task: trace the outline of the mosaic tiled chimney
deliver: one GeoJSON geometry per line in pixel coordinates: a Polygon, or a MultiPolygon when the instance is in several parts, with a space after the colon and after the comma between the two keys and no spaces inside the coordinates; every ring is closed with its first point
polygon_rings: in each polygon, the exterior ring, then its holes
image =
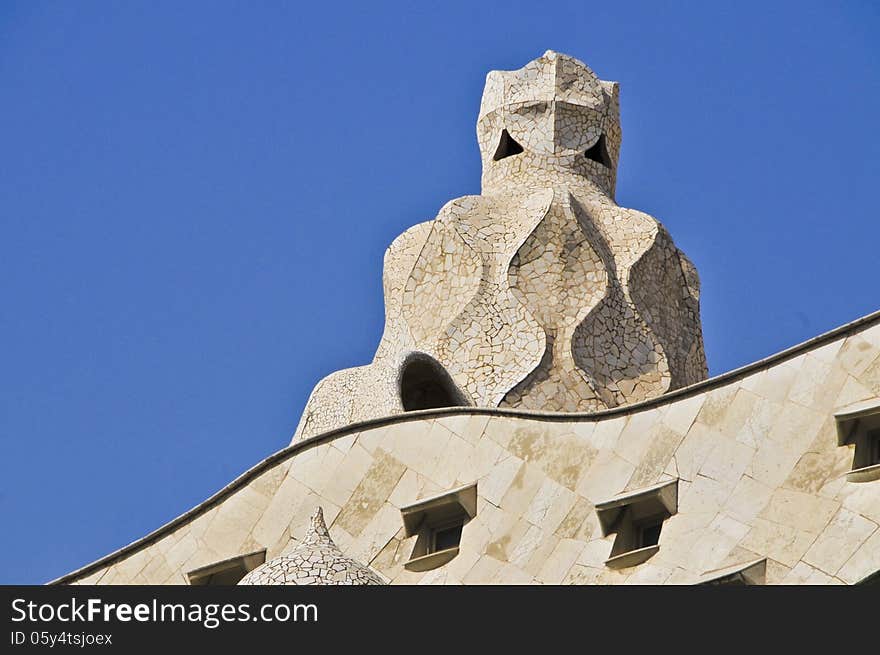
{"type": "Polygon", "coordinates": [[[569,412],[589,412],[647,399],[707,378],[699,312],[699,284],[696,271],[659,222],[645,213],[617,206],[614,196],[621,137],[617,83],[601,81],[582,61],[551,51],[516,71],[489,72],[476,125],[483,165],[482,194],[448,201],[434,220],[415,225],[397,238],[387,250],[384,263],[386,327],[372,364],[331,373],[314,388],[293,440],[359,421],[416,409],[463,405],[569,412]]]}

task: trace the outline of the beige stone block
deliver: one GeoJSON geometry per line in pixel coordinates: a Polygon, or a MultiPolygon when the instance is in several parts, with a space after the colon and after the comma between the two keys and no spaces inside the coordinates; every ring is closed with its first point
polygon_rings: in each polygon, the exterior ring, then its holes
{"type": "Polygon", "coordinates": [[[441,425],[472,445],[476,445],[481,440],[487,424],[493,417],[486,415],[454,415],[452,416],[444,416],[436,418],[435,422],[441,425]]]}
{"type": "Polygon", "coordinates": [[[529,522],[547,532],[554,532],[574,505],[578,496],[568,489],[549,479],[545,479],[542,483],[523,516],[529,522]]]}
{"type": "Polygon", "coordinates": [[[849,584],[853,584],[880,570],[880,530],[875,530],[871,537],[869,537],[843,565],[837,573],[837,577],[849,584]]]}
{"type": "Polygon", "coordinates": [[[421,499],[441,493],[447,490],[441,488],[431,480],[411,470],[406,470],[387,500],[394,506],[398,508],[404,507],[412,504],[421,499]]]}
{"type": "Polygon", "coordinates": [[[845,474],[845,470],[841,471],[838,466],[839,458],[838,453],[832,452],[807,452],[801,457],[784,483],[783,487],[808,493],[815,494],[826,485],[829,480],[845,474]]]}
{"type": "Polygon", "coordinates": [[[757,481],[774,488],[781,486],[788,477],[801,456],[803,451],[788,445],[781,444],[771,440],[764,440],[759,445],[750,465],[745,473],[757,481]]]}
{"type": "Polygon", "coordinates": [[[513,479],[501,502],[501,508],[515,516],[523,516],[537,493],[545,478],[543,474],[538,467],[527,462],[523,462],[513,479]]]}
{"type": "Polygon", "coordinates": [[[191,558],[196,552],[198,548],[198,542],[196,538],[189,534],[185,534],[182,538],[177,541],[171,549],[165,554],[165,558],[170,568],[181,572],[183,564],[191,558]]]}
{"type": "Polygon", "coordinates": [[[832,576],[836,575],[838,571],[852,555],[870,536],[877,529],[878,525],[857,514],[842,508],[837,513],[804,556],[804,561],[832,576]]]}
{"type": "Polygon", "coordinates": [[[740,545],[762,557],[769,557],[788,567],[793,567],[805,553],[815,539],[815,533],[809,533],[787,525],[782,525],[760,518],[756,518],[750,531],[744,538],[740,545]]]}
{"type": "Polygon", "coordinates": [[[798,562],[783,579],[781,584],[792,585],[823,585],[832,584],[833,578],[803,562],[798,562]]]}
{"type": "Polygon", "coordinates": [[[857,380],[880,353],[880,348],[864,338],[863,335],[856,334],[847,338],[838,355],[837,360],[846,371],[857,380]]]}
{"type": "Polygon", "coordinates": [[[841,498],[844,507],[869,519],[875,523],[880,524],[880,487],[877,483],[865,483],[861,484],[851,483],[846,483],[837,497],[841,498]]]}
{"type": "Polygon", "coordinates": [[[142,570],[140,574],[147,582],[147,584],[163,584],[174,572],[168,565],[163,556],[156,554],[142,570]]]}
{"type": "Polygon", "coordinates": [[[880,349],[880,322],[864,329],[858,335],[866,342],[870,344],[874,347],[880,349]]]}
{"type": "Polygon", "coordinates": [[[112,584],[136,584],[134,581],[136,577],[147,565],[152,557],[146,549],[141,549],[122,559],[113,564],[114,572],[114,576],[112,584]]]}
{"type": "Polygon", "coordinates": [[[512,436],[507,448],[510,452],[524,461],[535,464],[547,475],[563,486],[574,489],[579,475],[595,458],[596,452],[589,442],[569,432],[561,432],[556,424],[549,425],[529,428],[519,427],[512,436]]]}
{"type": "Polygon", "coordinates": [[[523,464],[522,460],[511,455],[498,462],[490,472],[478,481],[478,494],[495,505],[500,506],[503,498],[523,464]]]}
{"type": "Polygon", "coordinates": [[[840,506],[839,502],[788,489],[779,489],[774,492],[766,506],[759,515],[763,519],[782,525],[792,527],[802,531],[818,534],[825,528],[840,506]]]}
{"type": "Polygon", "coordinates": [[[358,438],[359,434],[356,432],[337,437],[331,441],[329,445],[333,448],[339,450],[343,455],[346,454],[358,438]]]}
{"type": "MultiPolygon", "coordinates": [[[[441,430],[449,435],[445,450],[434,459],[434,468],[428,477],[435,481],[441,489],[450,489],[455,487],[458,480],[467,483],[473,483],[476,478],[470,477],[469,473],[464,477],[462,471],[467,468],[466,462],[471,462],[474,458],[474,447],[467,441],[459,437],[442,426],[437,426],[436,430],[441,430]]],[[[432,430],[431,437],[435,434],[432,430]]]]}
{"type": "Polygon", "coordinates": [[[501,447],[506,449],[514,431],[514,424],[518,421],[505,417],[494,417],[489,421],[484,429],[483,435],[495,442],[501,447]]]}
{"type": "Polygon", "coordinates": [[[672,430],[682,435],[687,434],[693,424],[705,401],[705,394],[697,394],[672,403],[667,409],[662,418],[662,423],[672,430]]]}
{"type": "Polygon", "coordinates": [[[265,496],[269,499],[273,496],[284,479],[288,472],[291,460],[286,460],[275,465],[262,473],[256,478],[249,483],[249,486],[257,492],[265,496]]]}
{"type": "Polygon", "coordinates": [[[600,569],[575,564],[569,571],[565,578],[563,579],[562,584],[567,585],[598,585],[602,575],[602,570],[600,569]]]}
{"type": "Polygon", "coordinates": [[[537,576],[549,557],[555,549],[561,540],[555,535],[544,533],[540,542],[534,550],[528,560],[524,568],[533,578],[537,576]]]}
{"type": "Polygon", "coordinates": [[[688,515],[709,514],[713,516],[718,513],[732,494],[733,486],[728,483],[720,481],[700,475],[689,485],[680,481],[678,491],[678,516],[688,515]]]}
{"type": "Polygon", "coordinates": [[[658,481],[683,438],[682,434],[674,431],[662,424],[658,424],[651,429],[651,439],[649,445],[631,478],[627,485],[627,490],[632,490],[651,485],[658,481]]]}
{"type": "Polygon", "coordinates": [[[845,339],[838,339],[836,340],[811,350],[808,354],[808,356],[827,362],[832,362],[836,361],[839,352],[844,343],[845,339]]]}
{"type": "Polygon", "coordinates": [[[356,442],[369,453],[372,454],[376,448],[382,448],[388,451],[388,447],[385,443],[386,436],[393,426],[385,426],[370,428],[359,433],[356,442]]]}
{"type": "Polygon", "coordinates": [[[511,564],[505,565],[496,573],[491,582],[492,584],[507,585],[527,585],[533,583],[533,577],[529,574],[516,566],[511,564]]]}
{"type": "Polygon", "coordinates": [[[347,555],[360,562],[367,562],[371,560],[392,540],[402,527],[402,520],[399,509],[386,502],[373,516],[369,522],[362,529],[352,545],[345,551],[347,555]]]}
{"type": "Polygon", "coordinates": [[[294,513],[312,494],[310,489],[289,475],[281,484],[267,507],[252,530],[252,535],[255,540],[267,546],[273,545],[280,540],[287,531],[294,513]]]}
{"type": "Polygon", "coordinates": [[[750,523],[762,511],[769,501],[773,492],[772,488],[744,475],[739,481],[724,505],[724,512],[731,517],[743,523],[750,523]]]}
{"type": "Polygon", "coordinates": [[[718,421],[713,426],[724,435],[735,440],[737,436],[741,431],[747,419],[754,414],[754,407],[759,397],[746,389],[738,389],[726,410],[720,417],[718,421]]]}
{"type": "Polygon", "coordinates": [[[580,419],[574,420],[565,426],[567,430],[571,432],[577,438],[583,442],[589,444],[595,450],[599,450],[602,446],[597,447],[594,435],[597,423],[591,420],[585,420],[580,419]]]}
{"type": "MultiPolygon", "coordinates": [[[[700,535],[688,552],[689,568],[697,572],[702,572],[720,568],[730,551],[745,537],[750,527],[720,513],[700,535]]],[[[667,549],[661,534],[661,550],[667,549]]]]}
{"type": "Polygon", "coordinates": [[[411,423],[403,423],[390,425],[385,437],[385,447],[378,449],[387,452],[393,452],[395,458],[409,468],[432,479],[437,467],[437,461],[443,457],[443,453],[452,437],[452,433],[441,426],[435,431],[433,421],[419,421],[411,423]]]}
{"type": "Polygon", "coordinates": [[[378,448],[374,454],[374,461],[356,488],[348,502],[342,509],[334,524],[337,524],[354,537],[358,537],[364,528],[384,505],[402,477],[406,467],[392,455],[378,448]]]}
{"type": "Polygon", "coordinates": [[[723,437],[719,432],[701,423],[695,422],[677,449],[675,455],[675,462],[679,477],[684,480],[693,481],[697,475],[703,463],[718,443],[723,437]]]}
{"type": "Polygon", "coordinates": [[[621,433],[614,450],[615,453],[637,467],[650,446],[652,439],[652,431],[658,416],[652,411],[647,410],[629,416],[629,420],[621,433]]]}
{"type": "MultiPolygon", "coordinates": [[[[704,395],[704,402],[698,415],[696,421],[708,427],[715,427],[719,426],[728,409],[731,404],[736,393],[741,386],[745,386],[746,382],[754,377],[752,376],[738,382],[734,382],[728,385],[714,389],[708,390],[704,395]]],[[[761,376],[764,372],[757,374],[761,376]]]]}
{"type": "MultiPolygon", "coordinates": [[[[486,546],[485,553],[497,560],[503,562],[510,561],[520,543],[534,526],[508,513],[503,513],[501,522],[491,531],[492,539],[486,546]]],[[[523,544],[523,548],[528,548],[529,542],[523,544]]]]}
{"type": "Polygon", "coordinates": [[[769,435],[770,439],[786,447],[803,452],[813,443],[821,427],[829,416],[792,403],[787,403],[783,407],[774,424],[769,435]]]}
{"type": "Polygon", "coordinates": [[[606,538],[595,539],[586,543],[577,560],[577,564],[601,570],[606,569],[604,562],[609,558],[614,538],[614,534],[606,538]]]}
{"type": "Polygon", "coordinates": [[[593,464],[583,473],[576,486],[576,492],[594,504],[605,500],[623,491],[626,487],[635,470],[635,466],[631,463],[612,452],[604,451],[599,454],[593,464]]]}
{"type": "Polygon", "coordinates": [[[846,381],[848,374],[839,363],[823,359],[814,353],[810,353],[806,357],[800,374],[795,381],[789,393],[789,400],[802,406],[825,413],[831,411],[834,400],[839,394],[846,381]]]}
{"type": "Polygon", "coordinates": [[[765,585],[776,585],[783,584],[783,581],[792,568],[772,559],[768,558],[766,562],[765,585]]]}
{"type": "Polygon", "coordinates": [[[627,417],[622,416],[613,418],[599,420],[595,425],[591,433],[590,442],[595,449],[600,452],[604,450],[614,449],[627,422],[627,417]]]}
{"type": "Polygon", "coordinates": [[[668,585],[693,585],[697,583],[701,580],[702,576],[690,570],[678,567],[674,569],[665,583],[668,585]]]}
{"type": "Polygon", "coordinates": [[[558,543],[537,574],[537,579],[546,584],[560,584],[570,569],[578,559],[585,546],[582,542],[576,540],[562,539],[558,543]]]}
{"type": "Polygon", "coordinates": [[[202,541],[210,548],[225,557],[239,554],[241,547],[263,514],[269,502],[266,497],[247,487],[243,487],[222,502],[215,517],[202,537],[202,541]]]}
{"type": "Polygon", "coordinates": [[[402,548],[400,539],[394,538],[388,542],[385,546],[372,560],[368,562],[369,566],[389,579],[394,579],[403,569],[404,564],[409,558],[409,553],[402,548]]]}
{"type": "Polygon", "coordinates": [[[745,419],[735,436],[736,441],[750,446],[757,447],[768,438],[775,422],[782,411],[782,403],[755,396],[755,401],[752,407],[752,411],[745,419]]]}
{"type": "Polygon", "coordinates": [[[519,536],[516,540],[511,548],[498,550],[499,554],[504,557],[497,557],[494,552],[488,554],[491,554],[498,559],[512,563],[522,568],[528,565],[529,561],[545,537],[545,533],[538,527],[521,520],[516,526],[519,536]]]}
{"type": "Polygon", "coordinates": [[[860,401],[866,400],[876,397],[873,391],[851,376],[849,376],[835,400],[833,405],[835,409],[843,408],[860,401]]]}
{"type": "Polygon", "coordinates": [[[741,443],[729,438],[722,438],[716,444],[699,469],[699,474],[726,484],[732,488],[736,485],[749,465],[755,453],[755,448],[741,443]]]}
{"type": "Polygon", "coordinates": [[[747,385],[746,380],[743,381],[743,386],[763,398],[781,403],[785,401],[796,378],[803,362],[803,357],[796,357],[780,364],[775,364],[754,378],[754,385],[747,385]]]}
{"type": "Polygon", "coordinates": [[[464,580],[474,566],[481,557],[481,553],[468,548],[463,545],[462,549],[456,557],[443,567],[447,569],[451,577],[457,580],[464,580]]]}
{"type": "Polygon", "coordinates": [[[338,491],[342,480],[360,479],[372,459],[368,453],[357,444],[346,453],[329,445],[323,445],[312,449],[305,453],[306,457],[294,457],[289,469],[289,475],[313,491],[320,492],[325,491],[337,505],[342,505],[347,501],[354,486],[345,493],[338,491]],[[352,462],[359,460],[365,460],[365,468],[359,470],[353,467],[352,462]],[[332,496],[329,492],[336,492],[332,496]]]}
{"type": "Polygon", "coordinates": [[[662,585],[666,583],[673,573],[674,568],[659,565],[654,560],[657,558],[653,558],[647,562],[637,567],[626,580],[625,584],[632,585],[662,585]]]}
{"type": "Polygon", "coordinates": [[[491,473],[499,462],[508,456],[508,452],[500,447],[497,443],[487,438],[481,438],[476,442],[467,458],[459,463],[459,478],[462,482],[480,480],[491,473]]]}
{"type": "Polygon", "coordinates": [[[593,505],[581,496],[576,496],[575,502],[555,532],[558,537],[576,539],[583,541],[589,540],[593,534],[598,534],[598,522],[593,505]]]}
{"type": "Polygon", "coordinates": [[[482,556],[473,566],[463,580],[464,584],[488,584],[495,576],[503,566],[504,564],[489,556],[482,556]]]}

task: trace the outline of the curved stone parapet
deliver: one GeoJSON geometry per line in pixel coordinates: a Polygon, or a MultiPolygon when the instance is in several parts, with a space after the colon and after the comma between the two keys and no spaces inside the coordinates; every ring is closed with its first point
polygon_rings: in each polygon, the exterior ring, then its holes
{"type": "Polygon", "coordinates": [[[494,408],[451,408],[396,415],[326,432],[279,451],[200,505],[146,537],[56,581],[65,584],[185,584],[188,572],[264,549],[269,563],[290,552],[291,541],[306,543],[310,516],[317,505],[324,508],[329,533],[345,558],[366,564],[392,584],[621,584],[626,583],[687,584],[716,579],[721,571],[739,571],[764,560],[761,578],[766,584],[856,584],[880,570],[880,481],[851,481],[851,472],[866,465],[855,453],[868,417],[880,421],[880,312],[764,360],[663,396],[590,414],[569,414],[494,408]],[[463,526],[452,558],[427,571],[408,570],[419,536],[407,536],[407,509],[429,498],[445,497],[466,484],[476,487],[472,516],[463,526]],[[666,508],[657,544],[625,544],[628,529],[612,516],[618,509],[649,501],[657,493],[666,508]],[[676,495],[664,498],[659,490],[673,489],[676,495]]]}

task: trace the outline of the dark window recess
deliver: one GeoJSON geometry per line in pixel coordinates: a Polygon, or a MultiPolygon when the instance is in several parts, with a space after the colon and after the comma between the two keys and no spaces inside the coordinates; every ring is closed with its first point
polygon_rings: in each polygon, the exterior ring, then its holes
{"type": "Polygon", "coordinates": [[[605,134],[602,134],[595,145],[590,148],[584,153],[585,157],[602,165],[609,168],[611,167],[611,161],[607,150],[605,134]]]}
{"type": "Polygon", "coordinates": [[[662,526],[662,518],[656,519],[658,520],[646,522],[638,526],[637,548],[642,548],[658,544],[662,526]]]}
{"type": "Polygon", "coordinates": [[[405,411],[458,406],[466,405],[461,394],[448,374],[438,363],[426,357],[420,357],[405,363],[400,378],[400,384],[401,402],[405,411]]]}
{"type": "Polygon", "coordinates": [[[196,586],[222,586],[235,585],[248,573],[265,562],[266,548],[251,553],[237,556],[196,569],[187,573],[187,577],[190,584],[196,586]]]}
{"type": "Polygon", "coordinates": [[[869,465],[880,464],[880,430],[874,430],[868,434],[868,441],[870,446],[869,457],[869,465]]]}
{"type": "Polygon", "coordinates": [[[455,547],[459,545],[462,533],[463,525],[460,523],[446,528],[434,529],[433,534],[432,543],[429,552],[436,552],[455,547]]]}
{"type": "Polygon", "coordinates": [[[410,558],[404,565],[406,570],[420,572],[438,568],[455,558],[458,554],[463,532],[463,526],[476,516],[477,492],[476,482],[415,503],[401,508],[405,537],[417,536],[410,558]]]}
{"type": "Polygon", "coordinates": [[[517,141],[512,138],[506,129],[502,130],[502,131],[499,143],[493,158],[494,161],[498,161],[507,157],[522,153],[523,152],[523,148],[517,141]]]}

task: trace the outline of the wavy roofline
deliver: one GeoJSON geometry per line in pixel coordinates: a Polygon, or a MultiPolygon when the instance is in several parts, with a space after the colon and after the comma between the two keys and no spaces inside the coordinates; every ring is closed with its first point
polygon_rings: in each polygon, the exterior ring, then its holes
{"type": "Polygon", "coordinates": [[[454,415],[476,415],[503,416],[553,421],[601,420],[636,413],[715,389],[781,363],[834,341],[851,335],[880,321],[880,310],[874,312],[767,357],[728,372],[647,400],[594,412],[552,412],[501,408],[455,407],[413,411],[349,424],[291,444],[269,456],[250,468],[202,502],[141,538],[73,571],[46,583],[52,585],[69,583],[92,573],[97,569],[110,565],[145,546],[149,545],[190,520],[213,507],[272,466],[302,451],[353,433],[386,425],[454,415]]]}

